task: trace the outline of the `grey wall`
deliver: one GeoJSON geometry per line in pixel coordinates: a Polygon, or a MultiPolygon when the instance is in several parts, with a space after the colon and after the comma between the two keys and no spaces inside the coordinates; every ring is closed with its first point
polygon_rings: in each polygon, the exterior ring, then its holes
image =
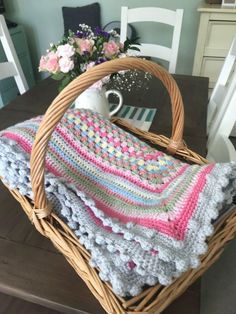
{"type": "MultiPolygon", "coordinates": [[[[38,63],[41,55],[44,54],[50,42],[57,42],[63,33],[63,22],[61,8],[63,6],[82,6],[94,2],[94,1],[85,0],[5,0],[7,12],[6,17],[23,25],[26,32],[30,49],[34,70],[39,79],[37,71],[38,63]]],[[[179,53],[177,68],[177,73],[191,74],[192,70],[196,41],[199,16],[197,9],[201,5],[201,0],[98,0],[101,7],[101,11],[102,25],[115,20],[120,20],[120,9],[122,5],[126,5],[130,7],[147,6],[158,6],[173,9],[180,8],[184,8],[184,14],[182,30],[179,53]]],[[[147,41],[162,42],[170,42],[169,31],[165,29],[160,30],[155,28],[154,24],[136,24],[135,27],[139,36],[147,41]]]]}

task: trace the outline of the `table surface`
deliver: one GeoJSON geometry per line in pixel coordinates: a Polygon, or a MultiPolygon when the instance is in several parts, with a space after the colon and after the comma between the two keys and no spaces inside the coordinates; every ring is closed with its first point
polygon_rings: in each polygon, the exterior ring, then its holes
{"type": "MultiPolygon", "coordinates": [[[[17,202],[1,183],[0,188],[0,249],[1,253],[0,264],[0,291],[9,294],[67,313],[85,313],[96,314],[105,313],[97,301],[83,282],[69,265],[61,254],[57,252],[50,242],[36,231],[30,223],[17,202]]],[[[203,155],[206,153],[206,112],[208,97],[208,78],[179,75],[174,75],[184,100],[185,120],[184,138],[190,148],[203,155]]],[[[39,114],[43,114],[57,94],[57,82],[50,79],[42,81],[32,89],[23,95],[18,97],[0,111],[0,130],[18,122],[23,121],[39,114]]],[[[140,89],[131,93],[123,91],[124,101],[127,105],[154,107],[158,109],[150,131],[161,133],[169,136],[171,132],[171,110],[169,97],[159,80],[153,78],[149,83],[149,89],[140,89]]],[[[200,302],[200,281],[198,281],[190,288],[163,313],[168,314],[175,313],[188,314],[199,314],[200,302]]]]}

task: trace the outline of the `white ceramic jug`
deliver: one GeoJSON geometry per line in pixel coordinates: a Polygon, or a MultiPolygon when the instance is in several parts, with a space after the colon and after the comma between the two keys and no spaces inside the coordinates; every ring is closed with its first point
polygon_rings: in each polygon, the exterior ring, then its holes
{"type": "Polygon", "coordinates": [[[75,103],[75,108],[81,108],[90,109],[97,112],[101,113],[104,117],[109,118],[119,111],[123,104],[123,99],[122,95],[119,91],[111,89],[111,90],[106,91],[105,88],[100,89],[94,88],[89,88],[86,90],[80,95],[76,98],[75,103]],[[110,108],[108,100],[108,96],[111,94],[116,94],[119,98],[119,102],[114,110],[110,112],[110,108]]]}

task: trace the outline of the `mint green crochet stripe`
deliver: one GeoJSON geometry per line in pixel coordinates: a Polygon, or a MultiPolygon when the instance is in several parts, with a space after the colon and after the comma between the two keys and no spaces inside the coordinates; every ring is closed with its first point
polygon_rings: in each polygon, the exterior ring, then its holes
{"type": "MultiPolygon", "coordinates": [[[[127,185],[124,186],[124,189],[135,195],[140,196],[145,199],[148,200],[150,197],[150,192],[143,189],[139,189],[139,187],[135,184],[136,185],[133,184],[129,181],[127,181],[127,185]]],[[[78,158],[78,154],[72,148],[69,150],[71,157],[72,160],[76,160],[78,158]]],[[[59,141],[61,145],[63,145],[63,142],[65,142],[64,146],[68,151],[68,143],[63,140],[65,139],[58,134],[57,133],[57,138],[58,136],[60,137],[59,141]]],[[[29,132],[26,133],[21,136],[26,137],[28,141],[32,143],[33,139],[33,135],[32,134],[28,134],[29,132]]],[[[94,164],[90,163],[89,163],[92,168],[93,166],[93,169],[92,170],[97,173],[98,173],[97,168],[94,164]]],[[[121,180],[120,182],[116,182],[120,187],[122,190],[123,186],[121,180]]],[[[54,133],[53,138],[53,142],[58,141],[56,138],[56,136],[54,133]]],[[[22,133],[22,131],[20,128],[19,130],[15,130],[15,133],[22,133]]],[[[110,174],[115,177],[114,178],[114,180],[118,176],[110,174]]],[[[102,175],[102,172],[99,174],[102,175]]]]}
{"type": "MultiPolygon", "coordinates": [[[[120,210],[121,206],[123,208],[125,207],[128,211],[132,212],[134,209],[139,211],[140,213],[142,212],[146,213],[148,210],[148,206],[147,208],[142,210],[134,205],[129,204],[121,199],[105,192],[104,190],[98,190],[88,179],[83,177],[83,181],[82,185],[79,186],[89,194],[99,199],[104,203],[108,205],[113,209],[117,208],[117,210],[120,210]]],[[[65,163],[64,165],[64,169],[59,168],[70,181],[72,177],[74,181],[78,186],[78,183],[82,180],[79,180],[81,172],[77,176],[70,168],[69,169],[65,163]]],[[[50,156],[52,160],[58,164],[60,161],[53,152],[50,152],[50,156]]],[[[100,172],[101,178],[106,179],[106,174],[102,177],[103,172],[100,172]]],[[[125,192],[128,187],[129,186],[127,186],[122,186],[125,192]]],[[[99,181],[99,177],[98,180],[94,180],[95,184],[99,181]]],[[[161,212],[161,208],[159,208],[158,212],[161,212]]],[[[142,205],[143,208],[146,205],[142,205]]],[[[156,207],[153,207],[153,211],[154,209],[156,207]]],[[[122,183],[124,183],[123,180],[122,183]]],[[[136,192],[137,194],[137,189],[136,192]]],[[[149,196],[150,198],[150,193],[149,196]]]]}
{"type": "MultiPolygon", "coordinates": [[[[158,172],[155,178],[154,177],[155,182],[151,183],[154,185],[152,186],[158,187],[159,184],[162,184],[162,179],[159,175],[158,177],[158,172]]],[[[133,190],[130,186],[130,181],[129,183],[129,187],[126,186],[125,188],[129,190],[134,194],[136,194],[136,191],[138,187],[135,183],[133,190]]],[[[35,126],[30,125],[30,128],[33,129],[31,128],[35,129],[35,133],[37,129],[35,126]]],[[[73,156],[75,157],[72,160],[74,159],[75,161],[77,156],[76,151],[73,156]]],[[[21,129],[17,130],[16,128],[15,133],[17,133],[21,132],[21,129]]],[[[120,167],[118,166],[117,168],[122,170],[123,171],[127,171],[120,167]]],[[[72,138],[75,142],[78,141],[77,138],[73,138],[73,136],[72,138]]],[[[182,167],[180,163],[179,165],[178,165],[180,169],[182,167]]],[[[65,144],[67,148],[68,144],[67,141],[65,144]]],[[[145,197],[146,191],[142,197],[146,198],[145,197]]],[[[94,154],[90,152],[87,153],[92,155],[91,156],[94,154]]],[[[71,152],[73,152],[73,148],[71,148],[71,152]]],[[[32,133],[32,131],[33,130],[31,130],[28,131],[32,133]]],[[[27,133],[26,132],[25,137],[27,137],[27,133]]],[[[72,136],[73,135],[71,133],[70,136],[72,136]]],[[[33,141],[31,139],[27,139],[29,140],[33,141]]],[[[124,160],[125,158],[127,156],[124,156],[124,160]]],[[[149,192],[147,194],[149,197],[149,192]]],[[[176,170],[178,170],[177,168],[176,166],[176,170]]],[[[69,130],[66,130],[67,131],[69,132],[69,130]]],[[[64,129],[62,128],[61,128],[62,130],[64,129]]],[[[30,135],[34,136],[32,134],[30,135]]],[[[88,149],[86,148],[85,148],[86,150],[88,149]]],[[[151,184],[150,181],[149,184],[151,184]]],[[[63,141],[63,136],[62,139],[63,141]]],[[[136,173],[135,176],[137,175],[136,173]]],[[[65,133],[65,129],[64,131],[65,133]]],[[[58,135],[59,137],[59,134],[58,135]]],[[[60,143],[59,144],[60,146],[60,143]]],[[[143,192],[143,189],[142,190],[143,192]]]]}
{"type": "MultiPolygon", "coordinates": [[[[134,207],[134,205],[128,205],[127,202],[123,202],[121,199],[117,200],[117,197],[113,197],[112,195],[107,195],[107,193],[103,191],[100,191],[100,196],[101,200],[107,204],[111,203],[110,204],[111,208],[112,207],[116,204],[118,205],[118,208],[125,206],[126,206],[127,210],[133,211],[134,207]]],[[[75,174],[74,173],[66,164],[64,164],[64,168],[59,171],[63,171],[63,175],[67,177],[71,182],[72,178],[75,182],[79,182],[79,176],[75,174]]],[[[87,178],[85,182],[83,179],[83,184],[81,187],[86,189],[87,191],[92,192],[93,195],[98,195],[97,190],[95,187],[92,191],[91,188],[91,183],[87,178]]],[[[51,163],[53,164],[60,165],[61,161],[58,159],[54,153],[50,152],[49,154],[48,152],[48,158],[50,155],[51,163]]],[[[24,135],[25,139],[26,137],[32,144],[33,138],[28,132],[22,135],[24,135]]],[[[22,133],[22,129],[17,132],[19,133],[17,134],[22,133]]],[[[135,207],[136,209],[140,211],[139,207],[135,207]]],[[[126,190],[127,187],[125,185],[124,189],[126,190]]],[[[148,210],[144,210],[145,213],[148,210]]],[[[53,135],[55,141],[55,134],[54,136],[53,135]]],[[[161,209],[160,207],[160,211],[161,213],[161,209]]],[[[74,156],[77,157],[78,159],[78,156],[74,156]]]]}
{"type": "MultiPolygon", "coordinates": [[[[137,213],[142,214],[142,213],[146,214],[151,213],[155,210],[155,213],[167,212],[168,211],[166,206],[162,206],[158,205],[158,208],[154,207],[154,206],[150,208],[150,206],[143,209],[143,210],[138,207],[134,205],[130,205],[118,198],[112,195],[107,194],[106,192],[102,190],[103,191],[99,191],[99,199],[108,206],[115,209],[116,207],[119,211],[124,205],[127,212],[132,212],[137,211],[137,213]]],[[[180,190],[176,196],[177,199],[173,199],[173,200],[169,202],[168,207],[170,211],[172,210],[172,206],[177,200],[179,196],[181,197],[186,189],[190,186],[192,182],[192,178],[190,176],[187,181],[186,179],[185,185],[183,185],[181,190],[180,190]]],[[[91,182],[86,179],[86,181],[85,182],[83,178],[83,183],[82,187],[91,195],[98,195],[98,193],[97,189],[95,189],[91,190],[91,182]]],[[[78,183],[78,176],[74,174],[74,172],[69,168],[65,165],[65,166],[67,170],[66,174],[71,178],[73,177],[76,183],[77,181],[78,183]]],[[[57,163],[59,163],[60,162],[54,154],[50,154],[52,159],[53,160],[57,163]]],[[[96,182],[98,181],[93,181],[96,182]]]]}
{"type": "MultiPolygon", "coordinates": [[[[61,170],[59,171],[63,171],[63,175],[67,177],[67,179],[71,181],[72,178],[75,182],[80,182],[79,178],[80,172],[77,176],[72,169],[64,163],[64,167],[59,169],[61,170]]],[[[54,153],[50,152],[49,154],[48,152],[48,158],[50,155],[49,161],[51,158],[51,163],[58,166],[62,163],[61,162],[56,156],[54,153]]],[[[22,134],[22,136],[26,138],[29,142],[33,143],[33,136],[27,132],[23,134],[22,129],[18,129],[20,130],[15,130],[18,134],[22,134]]],[[[128,186],[121,186],[125,191],[130,190],[130,182],[127,182],[128,186]]],[[[140,198],[140,194],[144,194],[142,189],[139,191],[143,193],[138,194],[138,187],[134,186],[135,190],[130,192],[136,192],[140,198]]],[[[87,190],[91,191],[91,182],[87,180],[87,190]]],[[[73,156],[78,159],[78,155],[71,149],[70,153],[74,153],[71,157],[73,160],[73,156]]],[[[99,181],[101,179],[106,179],[106,176],[102,176],[103,172],[100,172],[101,178],[96,181],[93,182],[95,182],[99,181]]],[[[148,202],[147,194],[150,198],[150,194],[151,193],[147,192],[146,195],[141,195],[141,197],[143,197],[147,199],[148,202]]],[[[97,172],[97,169],[95,169],[93,164],[90,164],[91,168],[94,167],[93,172],[97,172]]],[[[53,141],[51,141],[49,145],[52,146],[52,142],[55,141],[55,135],[53,135],[53,141]]],[[[64,148],[68,149],[68,145],[69,144],[65,143],[64,148]]],[[[120,201],[123,205],[127,204],[127,203],[120,200],[120,201]]],[[[106,194],[104,194],[102,199],[106,199],[106,194]]],[[[113,200],[113,196],[107,196],[108,198],[112,197],[113,200]]],[[[53,149],[57,150],[57,147],[53,149]]],[[[62,145],[62,142],[60,140],[61,144],[62,145]]],[[[62,150],[63,150],[63,146],[62,146],[62,150]]],[[[57,137],[59,136],[58,134],[57,137]]],[[[84,164],[83,160],[82,161],[84,164]]],[[[96,191],[98,190],[93,190],[96,191]]]]}
{"type": "MultiPolygon", "coordinates": [[[[74,180],[77,181],[78,181],[78,177],[76,176],[74,176],[74,172],[71,172],[71,169],[66,168],[69,170],[69,175],[70,177],[74,177],[74,180]]],[[[111,195],[109,195],[110,200],[112,197],[112,201],[110,205],[114,205],[114,200],[118,198],[113,198],[113,196],[111,195]]],[[[106,177],[106,175],[102,176],[103,175],[102,171],[100,174],[102,179],[105,179],[106,177]]],[[[127,187],[126,186],[122,186],[122,187],[124,190],[124,192],[127,187]]],[[[101,192],[99,189],[99,194],[102,193],[103,193],[103,191],[101,192]]],[[[72,149],[71,151],[70,149],[70,153],[73,153],[72,149]]],[[[76,154],[74,157],[77,158],[75,157],[79,158],[78,157],[76,154]]],[[[88,187],[90,191],[90,184],[88,187]]],[[[123,204],[127,206],[127,203],[125,203],[123,204]]],[[[190,182],[187,182],[187,187],[189,183],[190,182]]],[[[82,165],[83,168],[86,165],[82,165]]],[[[91,169],[88,169],[88,171],[91,171],[91,169]]],[[[104,192],[105,194],[105,196],[108,194],[104,192]]],[[[149,193],[149,199],[150,197],[150,191],[149,193]]],[[[73,160],[73,156],[71,156],[71,157],[73,160]]],[[[80,161],[83,163],[83,160],[80,161]]],[[[91,166],[94,166],[92,163],[91,166]]],[[[137,186],[134,187],[137,189],[137,186]]],[[[103,198],[104,200],[107,198],[103,198]]],[[[95,168],[94,173],[96,170],[95,168]]],[[[95,181],[93,182],[98,182],[96,181],[95,181]]],[[[96,194],[98,192],[97,190],[96,194]]],[[[153,197],[155,196],[154,194],[153,197]]],[[[56,157],[55,155],[54,157],[56,157]]],[[[98,179],[99,181],[99,178],[98,179]]]]}

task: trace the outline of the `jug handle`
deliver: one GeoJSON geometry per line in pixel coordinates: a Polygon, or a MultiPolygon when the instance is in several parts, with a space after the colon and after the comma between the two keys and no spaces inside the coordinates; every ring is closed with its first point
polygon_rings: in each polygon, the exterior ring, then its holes
{"type": "Polygon", "coordinates": [[[118,96],[119,100],[119,102],[117,106],[114,110],[110,112],[110,117],[112,116],[119,111],[123,104],[123,97],[121,93],[117,90],[112,89],[105,92],[105,93],[107,100],[110,94],[116,94],[118,96]]]}

